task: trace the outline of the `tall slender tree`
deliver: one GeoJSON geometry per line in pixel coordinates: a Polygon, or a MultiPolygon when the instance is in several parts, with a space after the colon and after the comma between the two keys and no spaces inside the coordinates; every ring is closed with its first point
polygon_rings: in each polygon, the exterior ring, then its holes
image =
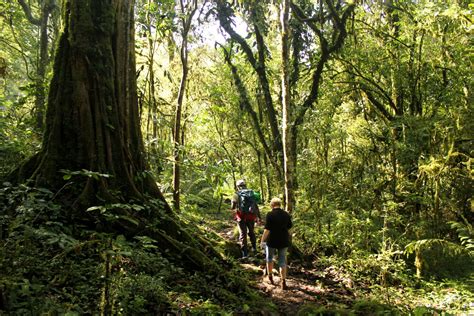
{"type": "MultiPolygon", "coordinates": [[[[347,35],[346,24],[355,7],[355,3],[341,0],[336,1],[330,0],[320,1],[318,5],[311,4],[304,1],[296,1],[282,2],[282,17],[286,22],[282,21],[282,70],[284,81],[281,92],[282,113],[278,112],[274,104],[272,93],[271,81],[269,77],[270,72],[266,65],[268,50],[265,27],[268,23],[268,17],[262,12],[262,7],[269,4],[252,1],[242,4],[253,29],[255,37],[255,49],[241,36],[233,28],[234,10],[226,1],[216,0],[216,10],[221,25],[230,37],[231,42],[237,43],[258,78],[259,87],[263,95],[267,120],[271,132],[270,143],[274,146],[267,146],[259,131],[255,128],[257,134],[268,157],[275,169],[279,181],[284,185],[285,199],[289,205],[287,209],[292,210],[296,199],[295,193],[297,189],[296,172],[298,152],[298,133],[300,128],[305,121],[306,113],[313,107],[317,100],[324,70],[328,62],[342,46],[347,35]],[[290,10],[297,23],[298,31],[291,35],[291,26],[288,22],[290,10]],[[298,78],[303,73],[309,73],[308,84],[298,84],[298,78]],[[303,27],[312,35],[305,37],[303,46],[301,35],[303,27]],[[278,120],[280,113],[283,119],[282,125],[284,130],[280,133],[278,120]],[[306,63],[300,59],[305,54],[310,57],[306,63]],[[299,92],[301,96],[293,97],[299,92]]],[[[228,53],[225,58],[231,68],[241,101],[248,113],[253,116],[248,100],[236,67],[232,67],[228,53]]]]}
{"type": "MultiPolygon", "coordinates": [[[[328,62],[341,48],[347,36],[346,24],[356,5],[351,2],[326,0],[319,2],[319,6],[314,16],[308,16],[301,7],[295,4],[295,0],[290,2],[290,6],[295,17],[312,31],[317,38],[319,47],[316,60],[313,65],[314,69],[312,72],[309,90],[301,101],[291,99],[290,103],[295,107],[291,122],[289,122],[289,133],[287,146],[289,154],[287,154],[287,168],[291,173],[284,175],[290,179],[286,181],[293,187],[286,188],[287,194],[287,198],[291,199],[290,203],[296,199],[293,196],[297,187],[296,180],[296,173],[298,146],[298,134],[300,126],[304,123],[306,114],[315,104],[319,96],[319,92],[323,76],[323,72],[328,62]]],[[[298,60],[297,51],[293,58],[298,60]]],[[[293,68],[297,71],[300,68],[293,68]]],[[[295,73],[292,77],[296,77],[295,73]]]]}
{"type": "Polygon", "coordinates": [[[290,86],[290,60],[289,45],[290,31],[289,26],[290,4],[290,0],[282,0],[280,17],[281,29],[281,56],[282,60],[281,75],[282,113],[282,131],[283,149],[284,163],[285,185],[285,211],[292,212],[295,203],[294,186],[294,165],[291,163],[297,159],[291,156],[296,154],[290,147],[294,141],[290,138],[294,136],[291,132],[290,134],[288,128],[292,121],[293,113],[291,105],[290,86]]]}
{"type": "Polygon", "coordinates": [[[180,56],[182,71],[181,78],[175,110],[174,125],[173,132],[174,150],[173,155],[174,159],[173,164],[173,206],[176,211],[179,211],[180,207],[180,173],[181,155],[183,143],[182,132],[182,119],[183,105],[188,77],[189,70],[188,59],[188,36],[192,25],[192,21],[197,9],[197,0],[179,0],[181,31],[181,39],[180,56]]]}
{"type": "Polygon", "coordinates": [[[217,0],[215,2],[216,7],[217,17],[221,26],[230,37],[230,41],[237,44],[241,49],[247,61],[256,75],[258,84],[258,89],[251,89],[244,86],[244,82],[239,73],[236,66],[232,64],[232,55],[231,51],[224,51],[225,60],[231,69],[232,77],[239,94],[241,108],[251,117],[252,125],[258,137],[257,137],[275,173],[282,190],[284,186],[283,157],[283,149],[281,133],[279,125],[278,113],[272,93],[271,79],[267,69],[268,49],[266,45],[264,36],[266,32],[265,9],[270,3],[243,2],[245,13],[249,20],[249,26],[252,28],[255,35],[256,52],[246,39],[236,32],[234,29],[235,10],[227,1],[217,0]],[[257,104],[263,108],[257,111],[253,109],[249,91],[254,90],[258,94],[257,99],[262,101],[257,104]],[[263,132],[266,127],[269,131],[268,136],[263,132]],[[261,115],[257,115],[262,112],[266,119],[261,115]]]}
{"type": "Polygon", "coordinates": [[[46,72],[47,68],[50,63],[49,48],[49,33],[48,31],[50,16],[53,11],[57,6],[54,0],[46,0],[40,1],[40,16],[35,17],[29,4],[24,1],[26,0],[18,0],[18,2],[21,6],[29,22],[39,27],[39,31],[40,35],[39,40],[39,56],[36,67],[35,90],[35,108],[34,110],[35,114],[36,128],[40,131],[42,131],[44,127],[45,106],[46,100],[46,72]]]}

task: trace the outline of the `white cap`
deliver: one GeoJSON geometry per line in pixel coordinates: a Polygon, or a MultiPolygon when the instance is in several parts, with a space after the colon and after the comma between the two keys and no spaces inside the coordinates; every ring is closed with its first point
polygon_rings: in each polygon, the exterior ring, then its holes
{"type": "Polygon", "coordinates": [[[236,186],[239,187],[245,186],[246,184],[244,180],[242,178],[240,181],[239,179],[236,183],[236,186]]]}

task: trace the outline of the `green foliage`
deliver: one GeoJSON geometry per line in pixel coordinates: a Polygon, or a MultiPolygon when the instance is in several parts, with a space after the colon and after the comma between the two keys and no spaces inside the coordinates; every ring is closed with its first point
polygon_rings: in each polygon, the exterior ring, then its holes
{"type": "Polygon", "coordinates": [[[417,275],[433,276],[438,278],[455,277],[470,275],[474,272],[473,268],[474,262],[472,254],[467,251],[467,249],[456,243],[441,239],[426,239],[414,241],[406,245],[405,250],[406,254],[415,254],[415,266],[417,270],[417,275]]]}
{"type": "Polygon", "coordinates": [[[329,316],[369,315],[373,316],[384,315],[401,315],[400,311],[388,305],[375,301],[361,300],[357,300],[350,309],[348,308],[345,309],[340,307],[317,306],[308,304],[299,309],[296,315],[329,316]]]}
{"type": "Polygon", "coordinates": [[[410,278],[409,272],[407,270],[405,261],[400,257],[400,253],[396,252],[385,251],[385,252],[378,254],[373,254],[362,252],[355,252],[341,264],[337,264],[341,268],[348,273],[348,277],[352,279],[360,285],[379,286],[395,286],[408,283],[407,282],[410,278]]]}
{"type": "Polygon", "coordinates": [[[405,251],[407,254],[411,254],[433,248],[438,247],[440,248],[442,252],[449,254],[458,255],[463,251],[461,247],[454,243],[445,240],[439,239],[426,239],[414,241],[405,246],[405,251]]]}
{"type": "MultiPolygon", "coordinates": [[[[187,269],[183,262],[183,254],[171,252],[149,236],[137,235],[133,238],[114,233],[97,231],[80,223],[86,223],[86,218],[77,218],[71,223],[68,208],[55,202],[53,193],[46,189],[35,188],[24,185],[15,187],[5,183],[0,192],[0,291],[1,301],[0,310],[13,314],[22,314],[33,310],[39,313],[77,314],[100,313],[106,310],[114,314],[140,314],[153,315],[165,313],[216,314],[229,315],[241,309],[244,302],[254,310],[265,307],[258,295],[242,286],[234,286],[241,289],[239,293],[230,293],[228,286],[245,284],[240,269],[230,266],[225,275],[213,275],[206,269],[201,271],[187,269]]],[[[213,239],[217,246],[223,239],[207,227],[197,228],[194,219],[189,219],[187,232],[201,238],[213,239]]],[[[142,212],[150,205],[117,203],[102,207],[105,214],[119,209],[142,212]]],[[[116,219],[103,216],[101,220],[114,222],[116,219]]],[[[102,208],[92,208],[90,212],[101,211],[102,208]]]]}
{"type": "Polygon", "coordinates": [[[386,304],[383,304],[379,302],[373,301],[360,300],[356,301],[352,308],[353,313],[356,315],[401,315],[400,311],[386,304]]]}
{"type": "MultiPolygon", "coordinates": [[[[358,299],[350,304],[341,305],[331,304],[321,311],[333,316],[335,310],[343,315],[386,315],[407,315],[425,310],[431,314],[445,313],[449,315],[469,314],[473,307],[471,303],[474,298],[473,285],[473,274],[455,279],[429,280],[414,278],[400,254],[387,252],[375,255],[360,252],[353,254],[350,258],[343,260],[336,256],[319,258],[317,268],[322,278],[323,282],[320,286],[324,288],[324,279],[330,278],[340,283],[339,287],[352,290],[358,299]]],[[[302,312],[307,308],[314,308],[317,312],[320,307],[304,306],[302,312]]]]}
{"type": "Polygon", "coordinates": [[[0,177],[4,176],[14,168],[18,163],[38,150],[40,140],[39,136],[34,130],[32,122],[32,117],[29,116],[30,109],[25,100],[20,100],[16,102],[9,101],[8,98],[2,96],[1,91],[0,92],[0,119],[0,177]]]}
{"type": "Polygon", "coordinates": [[[322,306],[313,305],[309,304],[304,304],[298,311],[296,315],[299,316],[309,315],[314,316],[345,316],[350,314],[348,310],[345,310],[341,308],[334,308],[322,306]]]}
{"type": "Polygon", "coordinates": [[[464,219],[464,223],[460,222],[450,222],[451,227],[456,230],[460,241],[461,241],[461,245],[465,247],[472,257],[473,255],[474,257],[474,227],[463,218],[464,219]]]}
{"type": "Polygon", "coordinates": [[[34,310],[40,313],[54,311],[60,313],[73,312],[82,313],[92,309],[100,295],[97,290],[100,286],[100,267],[97,263],[99,258],[96,247],[98,240],[84,231],[81,239],[73,233],[74,227],[64,226],[64,216],[60,206],[51,200],[53,194],[46,189],[32,188],[26,186],[12,187],[7,184],[0,192],[1,235],[0,242],[1,253],[0,262],[0,284],[5,301],[2,310],[20,313],[34,310]]]}
{"type": "Polygon", "coordinates": [[[474,298],[472,289],[473,287],[473,281],[472,276],[470,278],[460,279],[455,281],[449,280],[443,280],[443,282],[423,281],[413,288],[407,288],[407,290],[404,294],[406,299],[408,297],[417,297],[416,301],[413,301],[412,308],[414,314],[421,315],[434,315],[446,313],[448,315],[470,315],[473,311],[473,307],[472,302],[474,298]]]}

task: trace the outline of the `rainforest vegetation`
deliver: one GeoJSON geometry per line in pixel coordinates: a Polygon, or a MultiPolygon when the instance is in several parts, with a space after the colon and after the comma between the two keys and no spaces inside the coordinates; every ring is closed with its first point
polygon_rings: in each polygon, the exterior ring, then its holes
{"type": "MultiPolygon", "coordinates": [[[[0,315],[474,315],[474,200],[473,4],[464,0],[8,0],[0,0],[0,315]],[[287,291],[262,280],[263,253],[241,260],[230,202],[240,178],[261,195],[260,210],[266,215],[271,197],[280,197],[292,218],[287,291]]],[[[257,239],[264,227],[257,226],[257,239]]]]}

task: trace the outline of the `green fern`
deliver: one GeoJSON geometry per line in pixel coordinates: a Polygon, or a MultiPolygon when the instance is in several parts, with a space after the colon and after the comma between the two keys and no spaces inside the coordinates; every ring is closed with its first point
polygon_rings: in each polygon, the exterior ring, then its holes
{"type": "Polygon", "coordinates": [[[414,241],[410,243],[405,246],[405,254],[409,255],[415,253],[429,249],[437,246],[441,248],[444,253],[454,255],[458,255],[462,253],[464,249],[457,244],[443,239],[438,239],[432,238],[434,239],[426,239],[414,241]]]}
{"type": "Polygon", "coordinates": [[[416,276],[421,277],[423,273],[427,270],[429,270],[430,262],[429,256],[426,256],[426,252],[437,248],[444,256],[453,258],[456,257],[461,256],[466,253],[466,249],[462,246],[456,243],[442,239],[426,239],[414,241],[405,246],[405,255],[415,254],[415,260],[414,264],[416,268],[416,276]]]}
{"type": "Polygon", "coordinates": [[[462,246],[465,247],[471,256],[474,256],[474,229],[472,225],[473,224],[468,223],[466,219],[464,218],[463,217],[464,223],[460,222],[455,222],[453,221],[449,222],[452,228],[456,230],[460,241],[462,246]]]}

